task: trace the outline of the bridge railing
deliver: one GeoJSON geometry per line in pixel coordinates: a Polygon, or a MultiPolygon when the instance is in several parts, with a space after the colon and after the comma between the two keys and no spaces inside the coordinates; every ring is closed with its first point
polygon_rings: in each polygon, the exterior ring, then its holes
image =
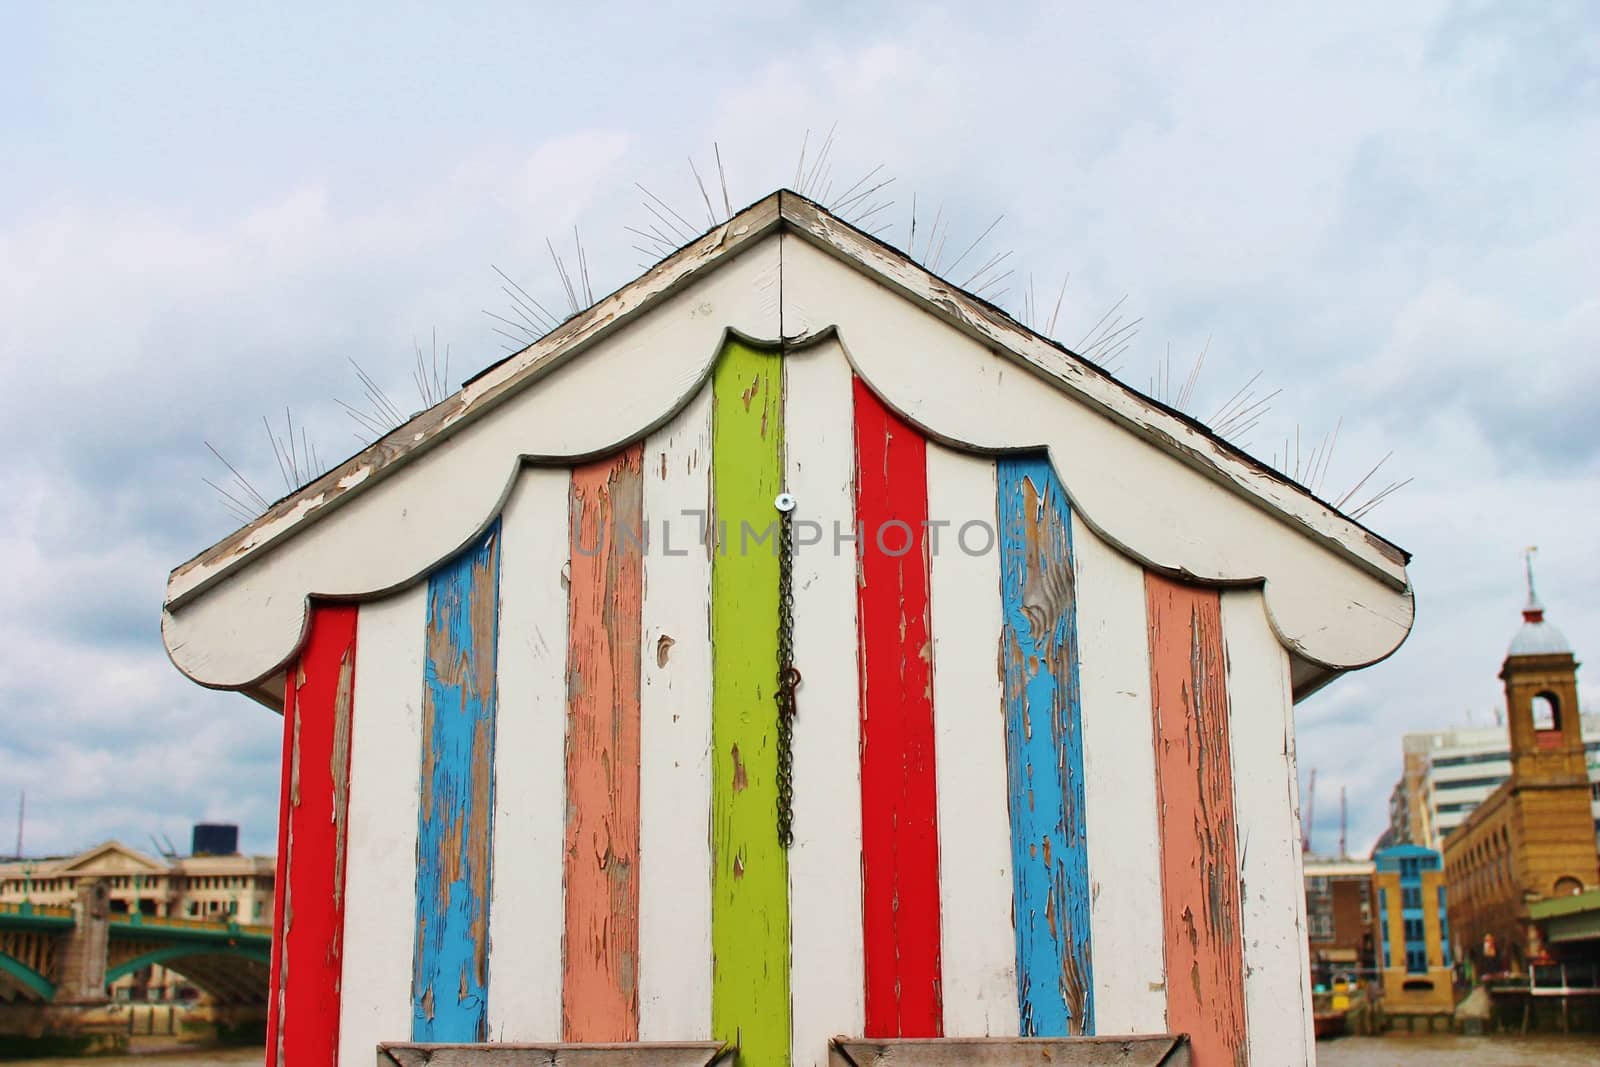
{"type": "Polygon", "coordinates": [[[25,901],[22,902],[0,902],[0,914],[71,919],[74,915],[73,908],[69,905],[43,905],[25,901]]]}
{"type": "Polygon", "coordinates": [[[237,923],[228,918],[217,919],[177,916],[152,916],[134,912],[125,916],[114,915],[112,921],[118,924],[211,932],[233,932],[257,936],[271,936],[272,926],[266,925],[237,923]]]}
{"type": "Polygon", "coordinates": [[[1533,995],[1600,995],[1600,965],[1587,962],[1571,963],[1536,964],[1531,967],[1529,990],[1533,995]]]}

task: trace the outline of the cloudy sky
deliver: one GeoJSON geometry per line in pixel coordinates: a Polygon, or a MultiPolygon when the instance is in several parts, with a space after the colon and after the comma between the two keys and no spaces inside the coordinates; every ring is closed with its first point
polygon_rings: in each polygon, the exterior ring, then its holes
{"type": "MultiPolygon", "coordinates": [[[[581,228],[597,294],[630,280],[641,259],[623,225],[648,222],[635,181],[689,212],[698,200],[687,158],[707,173],[719,143],[736,207],[792,180],[802,140],[838,123],[833,165],[841,186],[879,163],[890,176],[887,240],[904,244],[914,192],[924,213],[941,204],[955,244],[1004,215],[991,238],[1048,297],[1071,272],[1057,335],[1073,345],[1118,297],[1143,323],[1121,362],[1123,379],[1143,388],[1170,347],[1177,377],[1210,341],[1194,409],[1208,416],[1255,372],[1280,393],[1250,446],[1268,458],[1299,430],[1304,453],[1343,418],[1325,489],[1341,492],[1392,450],[1375,483],[1416,479],[1370,515],[1372,526],[1412,552],[1419,621],[1409,642],[1387,663],[1348,678],[1299,707],[1301,769],[1318,768],[1317,847],[1336,847],[1338,788],[1349,788],[1352,848],[1364,852],[1381,828],[1404,731],[1493,722],[1499,664],[1523,603],[1522,548],[1534,543],[1547,609],[1581,656],[1600,662],[1600,289],[1600,13],[1592,4],[946,5],[923,0],[911,6],[735,2],[622,17],[619,4],[552,16],[525,5],[465,5],[445,20],[422,5],[10,5],[0,43],[0,500],[0,852],[9,852],[17,794],[27,790],[27,852],[62,852],[114,836],[141,847],[162,832],[184,847],[192,820],[239,821],[248,850],[273,849],[280,719],[242,697],[206,692],[183,680],[163,655],[157,627],[165,573],[235,524],[201,479],[225,473],[201,444],[212,441],[272,497],[283,490],[260,419],[290,406],[327,460],[359,446],[334,398],[361,401],[349,356],[415,407],[407,376],[414,338],[450,345],[452,385],[502,353],[486,309],[504,311],[493,263],[553,304],[561,298],[544,242],[581,228]]],[[[1584,703],[1600,711],[1592,667],[1584,703]]]]}

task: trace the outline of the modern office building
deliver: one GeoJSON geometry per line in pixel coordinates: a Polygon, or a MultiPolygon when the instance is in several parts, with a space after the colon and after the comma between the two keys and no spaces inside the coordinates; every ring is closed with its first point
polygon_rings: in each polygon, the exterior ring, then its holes
{"type": "MultiPolygon", "coordinates": [[[[1507,727],[1502,725],[1470,727],[1407,734],[1404,738],[1405,770],[1390,795],[1390,830],[1385,834],[1384,844],[1410,843],[1440,849],[1448,836],[1511,775],[1511,754],[1507,727]]],[[[1581,715],[1581,728],[1591,792],[1591,814],[1600,842],[1600,714],[1581,715]]]]}
{"type": "Polygon", "coordinates": [[[1379,975],[1382,980],[1385,1012],[1391,1015],[1441,1014],[1453,1011],[1453,958],[1450,939],[1447,895],[1442,859],[1438,852],[1415,845],[1400,845],[1379,852],[1374,859],[1375,872],[1372,881],[1377,898],[1375,925],[1378,942],[1379,975]]]}

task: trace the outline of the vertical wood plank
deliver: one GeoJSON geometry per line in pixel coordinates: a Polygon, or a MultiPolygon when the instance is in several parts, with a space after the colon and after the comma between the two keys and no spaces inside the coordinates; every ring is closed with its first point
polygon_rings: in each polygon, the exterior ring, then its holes
{"type": "Polygon", "coordinates": [[[1197,1067],[1241,1066],[1248,1062],[1232,763],[1219,593],[1146,572],[1146,586],[1158,800],[1161,812],[1163,910],[1169,1031],[1189,1033],[1197,1067]]]}
{"type": "Polygon", "coordinates": [[[1082,709],[1078,683],[1076,596],[1070,513],[1064,489],[1046,455],[1006,456],[997,460],[998,522],[1004,628],[999,643],[1007,720],[1005,729],[1013,862],[1020,1026],[1023,1036],[1063,1036],[1095,1033],[1083,759],[1082,709]]]}
{"type": "Polygon", "coordinates": [[[420,762],[423,641],[427,603],[426,586],[420,581],[405,591],[359,607],[357,638],[361,653],[356,662],[355,685],[363,709],[353,728],[346,890],[348,900],[341,986],[344,991],[339,1045],[342,1064],[367,1063],[378,1041],[403,1040],[411,1031],[410,985],[415,907],[413,890],[419,793],[417,777],[408,771],[420,762]]]}
{"type": "Polygon", "coordinates": [[[500,613],[497,659],[495,746],[494,877],[491,888],[487,1029],[493,1040],[512,1042],[557,1041],[561,1036],[562,943],[565,920],[563,883],[566,795],[564,765],[568,615],[569,495],[570,473],[566,467],[527,467],[521,472],[501,520],[500,613]]]}
{"type": "Polygon", "coordinates": [[[890,410],[858,379],[854,380],[857,516],[860,523],[858,611],[862,733],[861,752],[865,990],[865,1035],[873,1037],[933,1037],[942,1035],[940,900],[928,581],[926,440],[890,410]]]}
{"type": "Polygon", "coordinates": [[[331,1065],[336,1062],[339,1039],[351,735],[356,651],[357,608],[353,605],[312,604],[306,642],[286,681],[285,714],[287,765],[284,850],[280,855],[282,913],[275,940],[276,1038],[270,1053],[280,1065],[331,1065]]]}
{"type": "Polygon", "coordinates": [[[996,488],[995,461],[930,444],[927,456],[930,521],[939,532],[931,539],[931,616],[936,670],[934,674],[935,749],[938,785],[944,1031],[950,1037],[1019,1036],[1019,1020],[1003,696],[995,645],[1002,628],[999,551],[994,524],[996,488]]]}
{"type": "Polygon", "coordinates": [[[826,1065],[829,1040],[838,1033],[860,1033],[863,1025],[862,940],[858,682],[854,670],[856,651],[856,572],[853,545],[834,542],[834,528],[847,535],[853,526],[851,413],[853,376],[838,341],[826,341],[785,357],[785,432],[787,485],[798,501],[793,521],[797,545],[793,569],[795,662],[802,675],[794,737],[795,841],[789,853],[791,916],[797,935],[792,946],[793,1062],[798,1065],[826,1065]]]}
{"type": "Polygon", "coordinates": [[[1226,643],[1228,702],[1240,870],[1246,1018],[1252,1059],[1259,1063],[1308,1061],[1313,1040],[1304,893],[1284,891],[1304,885],[1297,813],[1293,795],[1297,785],[1293,743],[1293,706],[1288,657],[1271,628],[1261,590],[1225,591],[1221,596],[1221,620],[1226,643]]]}
{"type": "Polygon", "coordinates": [[[1073,512],[1073,549],[1077,593],[1087,835],[1092,925],[1100,944],[1114,946],[1094,959],[1095,1030],[1098,1035],[1166,1033],[1166,1006],[1163,933],[1152,917],[1161,914],[1161,865],[1151,716],[1149,648],[1143,568],[1104,541],[1073,512]]]}
{"type": "Polygon", "coordinates": [[[713,1037],[740,1043],[740,1067],[787,1065],[790,1054],[790,933],[787,857],[776,836],[777,771],[775,690],[778,612],[774,498],[782,487],[782,360],[730,339],[713,374],[713,528],[716,544],[712,576],[713,711],[712,715],[713,1037]]]}
{"type": "Polygon", "coordinates": [[[634,445],[616,455],[574,467],[571,484],[571,577],[569,606],[568,715],[566,755],[567,815],[565,846],[566,915],[563,984],[563,1040],[577,1042],[632,1041],[638,1038],[639,788],[640,734],[639,716],[643,514],[642,445],[634,445]]]}
{"type": "Polygon", "coordinates": [[[277,846],[275,866],[272,955],[269,970],[268,1010],[265,1046],[265,1067],[283,1067],[281,1047],[285,1002],[283,986],[286,975],[286,905],[289,895],[289,847],[295,737],[292,697],[298,663],[293,661],[285,672],[283,712],[283,742],[281,748],[277,846]]]}
{"type": "Polygon", "coordinates": [[[477,543],[435,570],[429,579],[422,720],[422,751],[416,883],[417,920],[413,978],[413,1041],[472,1042],[486,1039],[488,929],[491,894],[500,536],[498,520],[477,543]]]}
{"type": "Polygon", "coordinates": [[[650,532],[641,611],[643,632],[640,794],[639,1032],[642,1041],[707,1040],[711,1038],[711,855],[707,824],[711,801],[710,773],[712,665],[710,624],[711,560],[703,529],[706,515],[686,514],[684,509],[703,509],[711,491],[711,392],[705,388],[670,424],[648,437],[644,450],[644,517],[650,532]]]}

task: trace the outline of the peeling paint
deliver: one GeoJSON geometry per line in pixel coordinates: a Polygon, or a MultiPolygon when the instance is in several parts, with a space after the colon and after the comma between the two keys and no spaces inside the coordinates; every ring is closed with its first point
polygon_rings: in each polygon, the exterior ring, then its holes
{"type": "Polygon", "coordinates": [[[1220,599],[1218,591],[1186,585],[1147,571],[1146,582],[1158,803],[1163,814],[1160,825],[1169,1029],[1190,1034],[1197,1062],[1243,1066],[1248,1060],[1245,1010],[1240,871],[1238,859],[1220,599]],[[1187,975],[1186,983],[1172,984],[1170,975],[1187,975]]]}
{"type": "Polygon", "coordinates": [[[472,1042],[486,1038],[488,925],[492,869],[493,780],[499,588],[499,525],[497,521],[479,542],[435,571],[429,579],[422,717],[421,803],[418,817],[416,897],[419,948],[414,960],[412,1038],[421,1041],[472,1042]]]}
{"type": "Polygon", "coordinates": [[[772,681],[777,665],[778,559],[771,553],[727,551],[726,538],[738,538],[742,521],[760,530],[772,519],[774,497],[782,488],[782,359],[733,340],[726,345],[713,372],[712,453],[708,552],[713,538],[723,539],[712,555],[711,631],[712,635],[712,1036],[739,1044],[739,1067],[787,1067],[790,1055],[790,927],[787,853],[779,846],[776,829],[776,713],[772,681]]]}
{"type": "Polygon", "coordinates": [[[855,377],[854,385],[856,519],[867,533],[857,541],[861,740],[862,868],[866,1037],[937,1037],[943,1033],[942,947],[937,808],[930,632],[926,440],[855,377]],[[902,552],[902,533],[910,542],[902,552]]]}
{"type": "Polygon", "coordinates": [[[997,461],[998,518],[1004,627],[1000,647],[1006,718],[1007,780],[1011,821],[1018,994],[1022,1035],[1055,1037],[1095,1033],[1083,745],[1071,515],[1065,491],[1046,456],[1003,457],[997,461]]]}
{"type": "Polygon", "coordinates": [[[273,967],[269,997],[268,1060],[269,1064],[334,1063],[338,1041],[341,993],[350,758],[357,609],[350,605],[313,605],[305,648],[286,674],[284,772],[281,804],[273,967]]]}
{"type": "Polygon", "coordinates": [[[596,533],[597,551],[578,547],[585,531],[641,530],[643,510],[643,447],[639,444],[616,455],[573,468],[570,495],[571,537],[566,771],[567,795],[564,860],[565,924],[562,994],[562,1039],[576,1042],[637,1041],[640,1009],[635,981],[639,946],[640,722],[642,551],[624,538],[596,533]]]}

